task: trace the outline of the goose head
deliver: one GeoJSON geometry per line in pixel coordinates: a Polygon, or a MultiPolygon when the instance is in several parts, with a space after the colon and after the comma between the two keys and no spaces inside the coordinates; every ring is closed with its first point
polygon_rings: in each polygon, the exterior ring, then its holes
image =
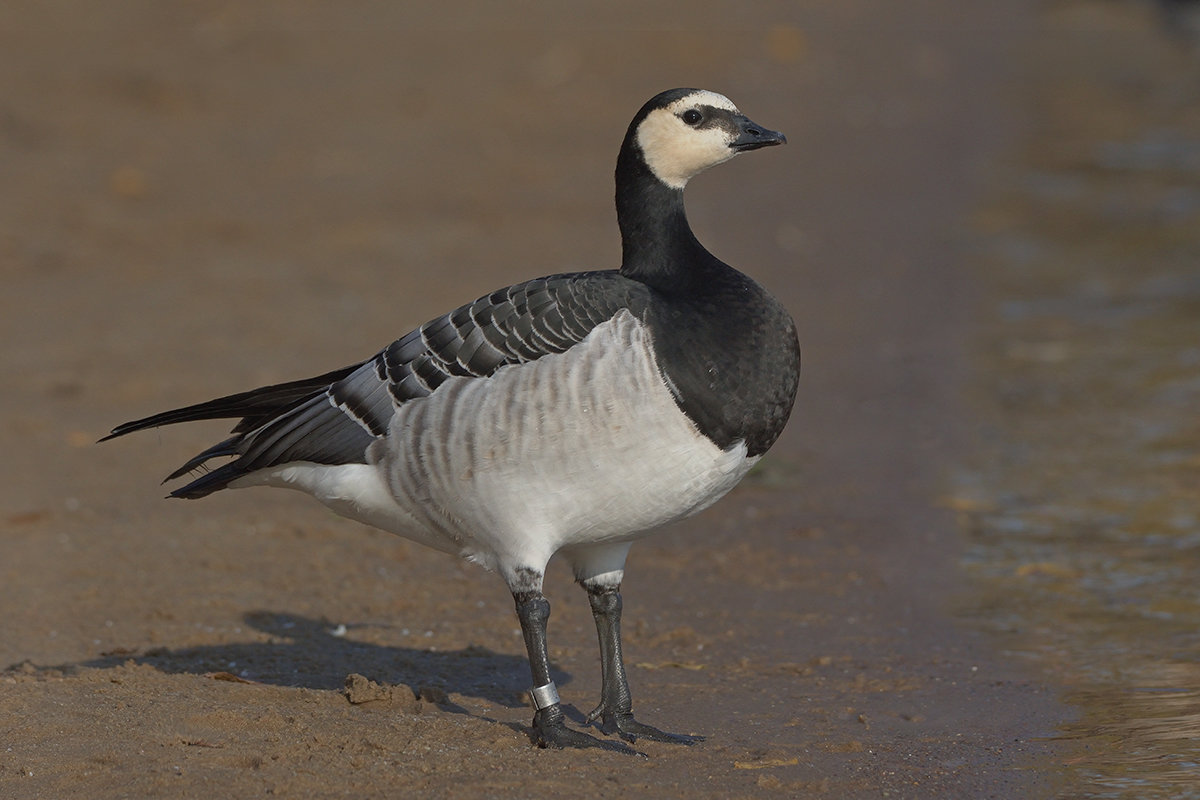
{"type": "Polygon", "coordinates": [[[768,129],[751,121],[725,96],[711,91],[692,89],[674,89],[659,94],[647,102],[634,118],[626,138],[626,147],[635,148],[646,166],[658,181],[672,189],[681,190],[692,177],[743,152],[785,143],[787,139],[782,133],[768,129]]]}

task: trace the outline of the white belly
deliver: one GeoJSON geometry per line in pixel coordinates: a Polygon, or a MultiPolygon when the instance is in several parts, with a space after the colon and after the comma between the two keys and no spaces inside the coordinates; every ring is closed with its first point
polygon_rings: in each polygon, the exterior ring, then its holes
{"type": "Polygon", "coordinates": [[[730,491],[753,464],[742,443],[724,451],[704,437],[676,405],[655,363],[647,331],[633,316],[623,311],[568,352],[500,370],[489,379],[450,378],[430,396],[399,406],[387,435],[368,450],[369,464],[338,467],[296,464],[274,471],[271,482],[306,489],[341,513],[440,549],[456,552],[490,567],[542,566],[561,547],[632,538],[652,528],[699,511],[730,491]],[[308,470],[321,470],[320,487],[308,470]]]}

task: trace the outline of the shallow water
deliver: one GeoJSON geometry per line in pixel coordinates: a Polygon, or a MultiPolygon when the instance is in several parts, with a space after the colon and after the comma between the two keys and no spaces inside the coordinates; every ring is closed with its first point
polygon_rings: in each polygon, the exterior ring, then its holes
{"type": "Polygon", "coordinates": [[[967,564],[986,589],[967,613],[1000,636],[1007,650],[1045,670],[1066,687],[1079,716],[1060,731],[1079,751],[1065,766],[1074,797],[1200,797],[1200,51],[1164,32],[1147,5],[1082,2],[1046,5],[1044,28],[1027,58],[1028,134],[999,179],[993,201],[975,220],[984,245],[977,260],[985,295],[974,366],[973,400],[987,424],[977,432],[977,461],[959,475],[957,492],[949,499],[971,536],[967,564]]]}

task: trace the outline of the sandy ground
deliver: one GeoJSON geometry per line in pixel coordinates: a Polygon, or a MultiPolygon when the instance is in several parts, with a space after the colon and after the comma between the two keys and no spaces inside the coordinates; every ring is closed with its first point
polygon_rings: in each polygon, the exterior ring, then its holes
{"type": "MultiPolygon", "coordinates": [[[[674,15],[615,2],[591,18],[557,19],[552,4],[522,6],[558,32],[527,30],[484,8],[460,21],[402,10],[197,3],[83,4],[58,16],[39,4],[10,5],[0,28],[0,326],[6,390],[0,396],[0,666],[0,768],[4,797],[491,796],[531,795],[1016,797],[1052,795],[1058,747],[1043,740],[1068,713],[1038,678],[1003,660],[951,611],[971,589],[959,571],[960,535],[939,498],[969,421],[957,397],[975,287],[959,263],[969,245],[963,225],[992,159],[1014,130],[1013,53],[1032,23],[1021,4],[924,2],[897,9],[862,1],[789,5],[695,4],[686,31],[674,15]],[[680,84],[727,92],[752,118],[788,133],[789,146],[751,155],[695,180],[688,197],[694,228],[714,252],[763,281],[794,311],[806,358],[794,421],[761,470],[715,509],[635,546],[625,587],[627,652],[638,715],[657,726],[709,737],[692,748],[643,743],[644,758],[530,747],[524,654],[509,595],[494,575],[333,516],[303,497],[272,491],[227,492],[199,503],[162,501],[157,479],[226,430],[215,422],[93,445],[113,424],[155,411],[351,363],[455,304],[531,275],[616,264],[619,252],[611,203],[612,160],[629,117],[649,95],[680,84]],[[343,692],[349,674],[377,683],[343,692]]],[[[552,655],[564,701],[586,712],[598,693],[596,646],[586,602],[561,565],[549,574],[552,655]]]]}

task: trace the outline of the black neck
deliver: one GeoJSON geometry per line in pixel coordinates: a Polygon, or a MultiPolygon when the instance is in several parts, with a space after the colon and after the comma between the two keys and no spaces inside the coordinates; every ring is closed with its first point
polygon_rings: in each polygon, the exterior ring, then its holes
{"type": "Polygon", "coordinates": [[[653,286],[664,288],[680,288],[708,272],[708,267],[721,264],[696,239],[686,217],[682,189],[673,189],[658,179],[644,162],[636,145],[627,139],[619,155],[616,172],[616,202],[618,222],[622,238],[622,274],[653,286]]]}

